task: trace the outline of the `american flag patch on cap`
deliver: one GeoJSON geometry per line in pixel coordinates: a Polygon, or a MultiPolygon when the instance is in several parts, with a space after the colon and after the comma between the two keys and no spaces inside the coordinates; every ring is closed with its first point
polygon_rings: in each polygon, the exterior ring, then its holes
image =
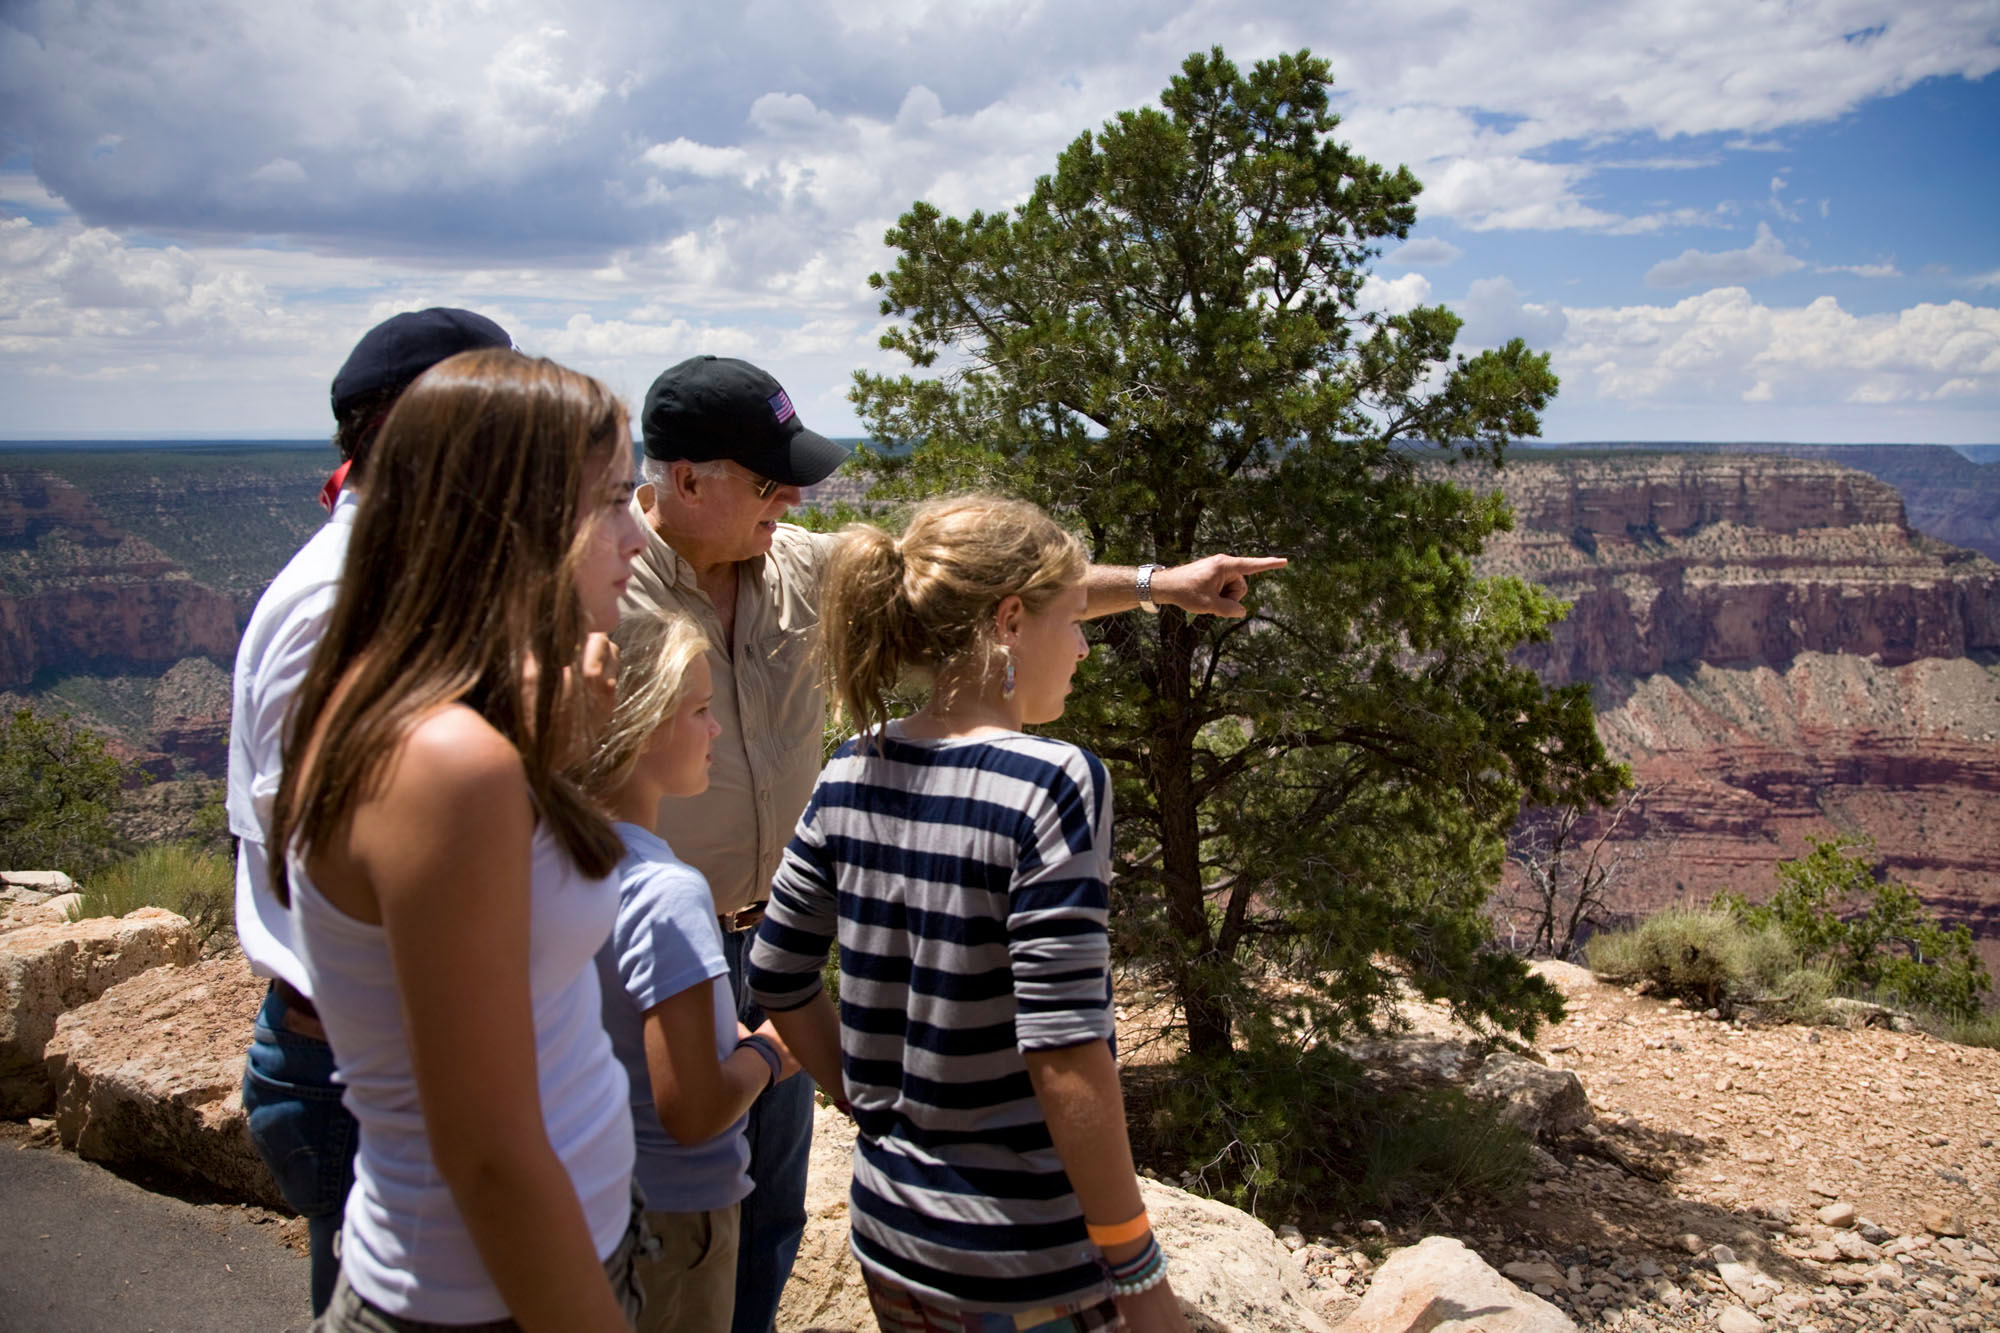
{"type": "Polygon", "coordinates": [[[785,391],[781,387],[778,392],[767,399],[775,414],[776,420],[780,424],[791,419],[795,414],[794,409],[785,391]]]}

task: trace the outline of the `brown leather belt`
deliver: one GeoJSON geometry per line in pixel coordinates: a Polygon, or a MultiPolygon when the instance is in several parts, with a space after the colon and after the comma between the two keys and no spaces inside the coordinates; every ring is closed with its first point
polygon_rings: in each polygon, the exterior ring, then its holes
{"type": "Polygon", "coordinates": [[[756,902],[730,912],[717,914],[723,931],[730,933],[738,933],[755,929],[765,916],[768,900],[756,902]]]}
{"type": "Polygon", "coordinates": [[[318,1017],[316,1008],[306,996],[281,978],[273,978],[271,988],[284,1004],[283,1025],[289,1032],[323,1042],[327,1040],[324,1028],[318,1017]]]}

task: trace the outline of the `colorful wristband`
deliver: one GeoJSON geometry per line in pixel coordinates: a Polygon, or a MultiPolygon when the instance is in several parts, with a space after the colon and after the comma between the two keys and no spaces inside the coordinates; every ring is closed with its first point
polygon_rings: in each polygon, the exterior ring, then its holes
{"type": "Polygon", "coordinates": [[[1139,1214],[1123,1223],[1102,1226],[1086,1222],[1087,1232],[1091,1241],[1101,1249],[1128,1243],[1147,1235],[1150,1230],[1150,1220],[1143,1209],[1139,1214]]]}

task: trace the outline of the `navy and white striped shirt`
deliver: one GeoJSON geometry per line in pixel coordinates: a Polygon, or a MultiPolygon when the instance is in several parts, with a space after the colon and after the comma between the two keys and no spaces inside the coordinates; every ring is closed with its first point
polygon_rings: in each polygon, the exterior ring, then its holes
{"type": "Polygon", "coordinates": [[[845,1093],[859,1126],[851,1192],[852,1245],[861,1264],[883,1278],[958,1309],[1008,1311],[1108,1296],[1108,1288],[1028,1077],[1022,1053],[1112,1038],[1106,923],[1110,870],[1111,788],[1101,760],[1071,744],[1023,734],[939,741],[908,741],[893,722],[884,741],[864,752],[849,740],[825,767],[772,884],[769,909],[750,953],[748,984],[765,1009],[784,1012],[814,998],[831,938],[840,941],[840,1015],[845,1093]]]}

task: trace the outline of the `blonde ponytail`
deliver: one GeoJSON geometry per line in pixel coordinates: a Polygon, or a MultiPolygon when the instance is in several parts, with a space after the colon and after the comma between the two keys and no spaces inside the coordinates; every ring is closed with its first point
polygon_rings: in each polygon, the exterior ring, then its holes
{"type": "Polygon", "coordinates": [[[865,735],[888,720],[889,697],[901,679],[912,671],[928,675],[934,684],[991,653],[992,618],[1002,599],[1017,594],[1030,612],[1037,612],[1062,589],[1081,580],[1089,562],[1081,544],[1034,505],[984,493],[935,500],[917,509],[900,539],[868,524],[851,526],[830,564],[822,592],[821,625],[830,685],[848,722],[865,735]]]}

